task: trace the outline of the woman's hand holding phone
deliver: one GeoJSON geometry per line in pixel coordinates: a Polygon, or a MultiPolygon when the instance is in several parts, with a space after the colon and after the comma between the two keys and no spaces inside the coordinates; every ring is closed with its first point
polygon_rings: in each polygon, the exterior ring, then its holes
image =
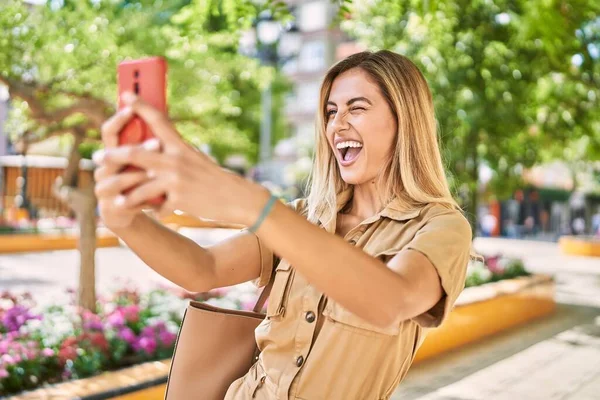
{"type": "Polygon", "coordinates": [[[96,172],[96,193],[99,199],[100,212],[108,227],[125,227],[131,224],[136,214],[140,212],[148,201],[162,195],[167,195],[163,204],[152,206],[160,216],[165,216],[177,209],[198,217],[248,225],[254,222],[269,197],[268,191],[262,187],[223,169],[204,154],[185,143],[167,116],[132,93],[126,92],[120,98],[128,106],[120,111],[104,124],[101,134],[106,148],[94,154],[94,160],[99,166],[96,172]],[[139,145],[127,145],[117,146],[119,132],[135,114],[150,126],[155,137],[139,145]],[[136,166],[144,171],[118,172],[126,165],[136,166]]]}
{"type": "MultiPolygon", "coordinates": [[[[114,205],[116,200],[123,192],[148,180],[147,172],[143,171],[123,171],[126,165],[117,163],[104,162],[94,171],[95,185],[95,192],[98,200],[99,212],[106,226],[112,230],[125,229],[130,227],[136,215],[142,212],[143,208],[148,208],[144,205],[137,207],[128,208],[116,207],[114,205]]],[[[105,149],[109,151],[118,147],[120,129],[126,122],[132,118],[132,112],[131,108],[125,108],[117,113],[111,118],[105,122],[102,128],[102,138],[105,149]]],[[[140,147],[141,145],[127,147],[140,147]]]]}

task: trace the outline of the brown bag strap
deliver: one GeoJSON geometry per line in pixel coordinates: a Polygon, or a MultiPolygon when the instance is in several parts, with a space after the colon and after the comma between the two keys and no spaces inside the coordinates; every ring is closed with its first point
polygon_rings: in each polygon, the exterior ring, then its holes
{"type": "Polygon", "coordinates": [[[271,290],[273,285],[276,272],[275,270],[275,266],[273,266],[272,272],[269,283],[265,286],[260,295],[253,310],[255,312],[260,313],[263,307],[265,302],[269,296],[271,290]]]}
{"type": "MultiPolygon", "coordinates": [[[[260,313],[269,295],[273,285],[276,272],[274,272],[280,260],[279,256],[275,256],[272,261],[273,261],[270,280],[261,293],[254,307],[253,312],[260,313]]],[[[262,248],[259,237],[254,233],[257,240],[258,241],[259,251],[262,251],[262,248]]],[[[261,255],[261,261],[262,259],[262,253],[261,255]]]]}

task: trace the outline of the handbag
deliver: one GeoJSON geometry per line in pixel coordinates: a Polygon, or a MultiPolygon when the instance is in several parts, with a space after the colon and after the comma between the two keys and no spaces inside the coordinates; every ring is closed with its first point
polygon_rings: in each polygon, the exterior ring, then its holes
{"type": "Polygon", "coordinates": [[[215,400],[223,400],[229,387],[234,381],[247,373],[258,357],[258,352],[254,331],[265,318],[265,314],[260,312],[272,288],[275,273],[273,273],[268,284],[261,293],[252,311],[240,311],[220,308],[192,300],[186,309],[175,345],[166,387],[165,400],[187,400],[192,399],[215,400]]]}

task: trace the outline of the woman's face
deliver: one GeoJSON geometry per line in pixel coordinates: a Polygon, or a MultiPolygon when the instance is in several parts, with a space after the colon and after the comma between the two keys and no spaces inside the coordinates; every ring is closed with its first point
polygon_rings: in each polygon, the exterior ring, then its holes
{"type": "Polygon", "coordinates": [[[326,112],[326,134],[328,142],[336,157],[342,177],[347,184],[359,185],[373,180],[377,176],[392,150],[397,129],[395,119],[385,99],[380,92],[379,88],[362,69],[354,68],[341,74],[334,80],[327,103],[326,112]]]}

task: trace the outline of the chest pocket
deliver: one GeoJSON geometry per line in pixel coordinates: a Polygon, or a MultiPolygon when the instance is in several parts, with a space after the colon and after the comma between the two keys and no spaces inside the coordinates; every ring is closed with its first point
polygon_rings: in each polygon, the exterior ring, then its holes
{"type": "Polygon", "coordinates": [[[275,269],[275,276],[272,289],[269,298],[267,308],[267,319],[281,319],[285,314],[289,293],[293,278],[294,271],[288,261],[282,260],[275,269]]]}
{"type": "Polygon", "coordinates": [[[377,335],[381,334],[393,336],[400,334],[400,324],[399,322],[387,327],[382,327],[372,324],[350,312],[335,302],[330,299],[329,298],[327,304],[322,314],[329,319],[333,323],[341,328],[358,334],[369,335],[377,335]]]}

